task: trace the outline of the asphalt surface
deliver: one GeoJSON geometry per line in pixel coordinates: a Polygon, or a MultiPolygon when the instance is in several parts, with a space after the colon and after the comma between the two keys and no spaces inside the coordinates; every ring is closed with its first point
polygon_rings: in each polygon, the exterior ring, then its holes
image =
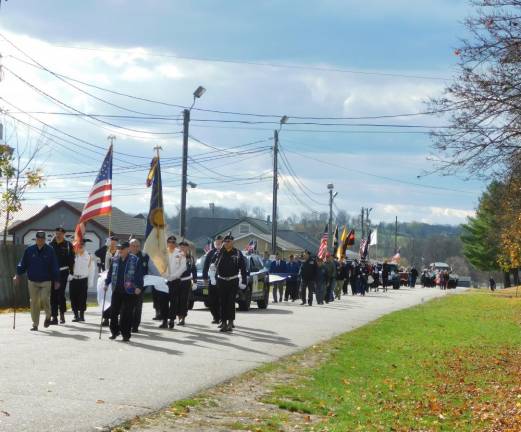
{"type": "MultiPolygon", "coordinates": [[[[88,309],[85,323],[72,323],[68,312],[66,324],[43,329],[43,314],[39,332],[30,332],[31,323],[29,313],[18,314],[16,329],[12,330],[12,315],[0,314],[0,432],[56,431],[99,431],[118,424],[134,416],[149,413],[266,362],[274,361],[281,357],[360,326],[390,312],[412,306],[446,294],[437,288],[418,288],[368,294],[364,297],[347,296],[328,305],[301,306],[299,302],[271,304],[267,310],[258,310],[255,305],[249,312],[238,312],[235,333],[219,333],[202,303],[196,303],[194,310],[189,312],[186,326],[168,330],[157,329],[158,322],[151,320],[153,313],[151,304],[144,304],[142,327],[139,334],[133,335],[130,344],[108,340],[109,332],[104,328],[102,339],[98,340],[99,309],[88,309]]],[[[462,292],[459,288],[448,292],[462,292]]]]}

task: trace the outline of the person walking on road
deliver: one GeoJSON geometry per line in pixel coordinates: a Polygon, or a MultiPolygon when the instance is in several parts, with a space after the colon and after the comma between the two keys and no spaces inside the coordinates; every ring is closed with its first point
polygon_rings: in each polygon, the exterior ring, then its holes
{"type": "Polygon", "coordinates": [[[298,299],[299,295],[298,290],[298,276],[300,268],[300,262],[294,259],[294,255],[291,254],[287,263],[287,272],[289,275],[286,281],[286,288],[284,298],[286,302],[290,297],[293,302],[298,299]]]}
{"type": "Polygon", "coordinates": [[[74,314],[73,322],[84,322],[85,320],[84,316],[87,306],[87,299],[89,275],[90,275],[94,264],[93,260],[89,253],[85,249],[85,244],[86,240],[82,240],[76,247],[76,252],[73,269],[70,279],[70,283],[69,294],[71,302],[71,308],[74,314]]]}
{"type": "Polygon", "coordinates": [[[184,255],[177,246],[177,240],[175,236],[171,236],[167,238],[168,258],[168,268],[165,276],[168,282],[167,283],[169,292],[167,297],[163,301],[163,305],[161,314],[163,319],[162,323],[159,328],[168,328],[173,329],[175,325],[175,319],[178,299],[179,295],[180,280],[181,274],[186,270],[186,259],[184,255]]]}
{"type": "Polygon", "coordinates": [[[301,305],[304,305],[306,302],[306,290],[307,292],[307,301],[309,306],[312,306],[313,300],[313,295],[315,291],[315,280],[317,269],[317,265],[316,260],[310,253],[307,249],[304,253],[304,260],[301,265],[300,269],[301,289],[301,305]]]}
{"type": "Polygon", "coordinates": [[[131,335],[132,315],[136,301],[142,290],[143,286],[143,277],[142,268],[139,264],[139,258],[129,253],[129,242],[122,242],[117,246],[119,253],[113,257],[109,269],[105,283],[105,291],[110,283],[112,286],[111,311],[110,326],[111,334],[110,339],[114,340],[121,334],[123,338],[123,342],[129,342],[131,335]]]}
{"type": "MultiPolygon", "coordinates": [[[[142,269],[143,277],[149,274],[159,275],[159,272],[150,259],[149,255],[141,251],[141,242],[135,238],[129,241],[129,250],[131,254],[136,256],[139,260],[139,265],[142,269]]],[[[131,330],[134,334],[139,332],[139,326],[141,322],[144,292],[147,287],[145,285],[137,297],[132,315],[132,323],[131,330]]]]}
{"type": "Polygon", "coordinates": [[[180,278],[180,284],[178,292],[178,299],[176,302],[176,313],[178,320],[178,325],[183,326],[185,325],[185,319],[188,313],[188,305],[190,293],[192,289],[192,285],[197,283],[197,270],[195,260],[191,253],[190,247],[187,241],[183,240],[179,244],[182,252],[185,257],[186,266],[180,278]]]}
{"type": "Polygon", "coordinates": [[[326,259],[324,265],[326,271],[325,292],[325,298],[326,303],[333,302],[334,300],[334,292],[336,284],[337,269],[337,265],[333,257],[329,251],[326,255],[326,259]]]}
{"type": "Polygon", "coordinates": [[[46,235],[44,231],[38,231],[36,234],[36,244],[28,247],[25,251],[20,261],[17,266],[16,273],[13,279],[15,286],[19,285],[20,276],[27,272],[32,324],[31,331],[37,331],[40,319],[40,311],[43,307],[45,313],[44,327],[49,327],[51,319],[50,292],[52,281],[59,289],[60,281],[60,274],[58,262],[56,255],[52,247],[45,243],[46,235]]]}
{"type": "MultiPolygon", "coordinates": [[[[275,260],[271,262],[269,270],[269,274],[280,274],[287,273],[287,265],[285,260],[281,259],[280,253],[277,253],[275,260]]],[[[276,303],[279,301],[282,302],[283,296],[283,291],[284,287],[282,282],[278,282],[273,284],[273,302],[276,303]]]]}
{"type": "Polygon", "coordinates": [[[315,295],[317,304],[322,305],[324,302],[324,298],[326,289],[326,285],[328,280],[328,272],[323,260],[319,257],[317,260],[317,266],[315,276],[315,295]]]}
{"type": "Polygon", "coordinates": [[[233,243],[234,237],[229,233],[224,239],[223,246],[217,254],[216,261],[217,284],[221,306],[221,315],[222,323],[221,332],[231,332],[234,326],[236,297],[238,288],[245,289],[247,284],[247,276],[246,263],[244,257],[240,251],[234,247],[233,243]]]}
{"type": "Polygon", "coordinates": [[[69,241],[65,239],[65,229],[62,227],[57,227],[55,231],[55,236],[50,245],[53,249],[57,257],[60,273],[60,281],[58,289],[54,284],[51,290],[50,300],[51,304],[51,312],[52,318],[50,324],[53,325],[58,325],[58,310],[60,314],[60,322],[61,324],[65,323],[66,302],[65,295],[65,291],[69,275],[72,273],[75,257],[73,245],[69,241]]]}
{"type": "Polygon", "coordinates": [[[208,287],[208,296],[210,305],[210,311],[213,319],[212,324],[219,324],[221,321],[221,307],[217,288],[215,270],[212,268],[214,277],[209,278],[210,267],[213,263],[215,267],[215,259],[216,255],[222,246],[222,236],[218,235],[213,243],[213,247],[206,255],[204,261],[202,276],[204,282],[208,287]]]}

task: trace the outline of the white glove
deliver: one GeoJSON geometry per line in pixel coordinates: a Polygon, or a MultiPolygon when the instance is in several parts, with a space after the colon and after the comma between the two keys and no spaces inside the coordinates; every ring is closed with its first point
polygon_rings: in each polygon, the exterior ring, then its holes
{"type": "Polygon", "coordinates": [[[242,283],[239,283],[239,288],[242,290],[246,289],[247,285],[242,283]]]}
{"type": "Polygon", "coordinates": [[[192,291],[198,290],[197,289],[197,283],[194,283],[193,281],[192,286],[192,291]]]}
{"type": "Polygon", "coordinates": [[[69,282],[73,280],[73,275],[69,274],[67,278],[67,279],[69,282]]]}

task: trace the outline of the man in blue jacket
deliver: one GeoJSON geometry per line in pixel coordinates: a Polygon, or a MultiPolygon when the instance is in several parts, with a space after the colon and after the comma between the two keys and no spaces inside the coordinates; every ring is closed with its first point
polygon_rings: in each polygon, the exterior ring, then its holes
{"type": "Polygon", "coordinates": [[[46,233],[40,230],[36,234],[36,244],[28,247],[17,266],[16,273],[13,279],[16,286],[19,284],[19,280],[21,275],[27,272],[30,301],[31,316],[33,324],[31,330],[37,332],[39,324],[41,306],[44,309],[46,318],[43,326],[47,328],[50,324],[51,314],[50,300],[51,284],[53,280],[55,288],[59,290],[60,280],[60,274],[58,262],[56,255],[52,247],[45,243],[46,233]]]}
{"type": "Polygon", "coordinates": [[[299,294],[298,283],[298,276],[300,269],[300,262],[294,259],[294,255],[291,254],[287,263],[287,273],[289,273],[288,279],[286,280],[285,301],[288,301],[288,298],[291,298],[292,302],[298,299],[299,294]]]}
{"type": "MultiPolygon", "coordinates": [[[[277,252],[275,260],[271,262],[269,270],[270,274],[283,274],[287,272],[286,262],[281,257],[277,252]]],[[[282,302],[283,294],[283,282],[278,282],[273,285],[273,298],[275,304],[279,301],[282,302]],[[279,300],[277,300],[277,291],[279,291],[279,300]]]]}

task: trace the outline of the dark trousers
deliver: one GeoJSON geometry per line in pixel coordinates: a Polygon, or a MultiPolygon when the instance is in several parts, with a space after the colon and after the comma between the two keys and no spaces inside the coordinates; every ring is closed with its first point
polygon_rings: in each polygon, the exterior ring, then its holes
{"type": "Polygon", "coordinates": [[[144,292],[142,290],[140,294],[135,296],[136,297],[133,311],[132,316],[132,329],[138,329],[139,326],[141,322],[142,311],[144,292]]]}
{"type": "Polygon", "coordinates": [[[296,280],[291,279],[287,279],[286,282],[286,288],[284,298],[287,301],[290,297],[293,301],[294,300],[298,299],[298,284],[296,280]]]}
{"type": "Polygon", "coordinates": [[[55,289],[53,281],[52,286],[50,298],[51,308],[51,314],[54,319],[58,316],[58,311],[63,315],[66,311],[66,303],[65,292],[68,278],[69,274],[69,270],[60,271],[60,289],[55,289]]]}
{"type": "Polygon", "coordinates": [[[163,305],[162,316],[163,320],[166,320],[168,318],[171,320],[175,320],[177,311],[177,297],[180,284],[181,281],[178,279],[173,281],[169,281],[168,284],[169,290],[167,303],[163,305]]]}
{"type": "Polygon", "coordinates": [[[112,335],[116,335],[120,332],[124,338],[130,338],[131,334],[132,316],[136,300],[138,296],[134,294],[129,294],[119,291],[112,292],[111,307],[110,328],[112,335]]]}
{"type": "Polygon", "coordinates": [[[342,289],[342,293],[346,295],[348,294],[348,288],[349,280],[347,279],[345,279],[343,283],[342,289]]]}
{"type": "Polygon", "coordinates": [[[209,297],[210,311],[214,320],[216,321],[220,321],[221,319],[221,310],[220,299],[217,286],[209,284],[209,297]]]}
{"type": "Polygon", "coordinates": [[[272,285],[272,291],[274,303],[275,302],[279,301],[278,300],[282,301],[283,295],[284,287],[282,282],[277,282],[272,285]],[[277,297],[277,291],[279,295],[277,297]]]}
{"type": "Polygon", "coordinates": [[[178,317],[183,318],[187,316],[188,310],[188,301],[189,293],[191,288],[192,280],[187,280],[185,281],[181,281],[174,290],[174,303],[175,313],[178,317]]]}
{"type": "Polygon", "coordinates": [[[79,312],[84,312],[86,309],[87,296],[88,284],[88,278],[83,278],[81,279],[72,279],[70,282],[70,288],[69,290],[71,303],[71,307],[76,317],[79,312]]]}
{"type": "Polygon", "coordinates": [[[239,283],[238,279],[234,279],[229,281],[218,279],[217,282],[217,288],[218,290],[221,308],[221,317],[222,321],[231,320],[235,320],[235,309],[236,297],[239,283]]]}
{"type": "Polygon", "coordinates": [[[156,314],[160,313],[160,291],[156,290],[153,286],[152,289],[152,295],[153,307],[156,312],[156,314]]]}
{"type": "Polygon", "coordinates": [[[103,318],[104,319],[110,319],[111,315],[111,308],[110,306],[104,311],[103,312],[102,316],[103,318]]]}
{"type": "Polygon", "coordinates": [[[312,304],[313,300],[313,296],[315,285],[314,281],[312,280],[302,280],[301,285],[301,298],[304,303],[306,299],[306,289],[308,293],[307,297],[308,303],[308,304],[312,304]]]}

